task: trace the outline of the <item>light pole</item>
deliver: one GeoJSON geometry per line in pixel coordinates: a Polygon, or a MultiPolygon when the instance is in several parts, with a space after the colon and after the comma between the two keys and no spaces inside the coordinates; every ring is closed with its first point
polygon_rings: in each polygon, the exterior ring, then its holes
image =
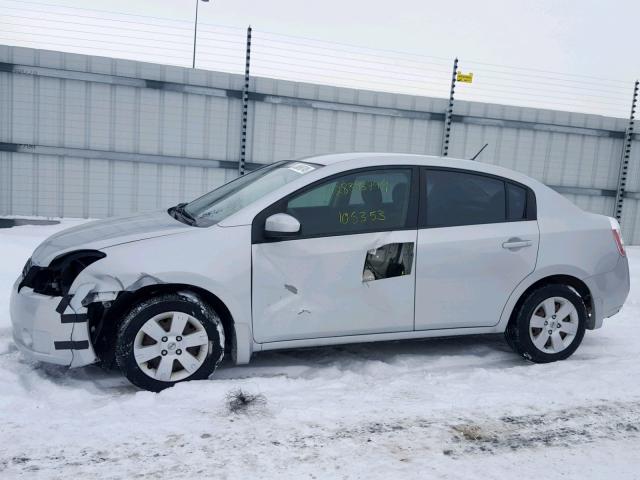
{"type": "Polygon", "coordinates": [[[194,31],[193,52],[193,59],[192,68],[195,68],[196,54],[197,33],[198,13],[198,6],[200,2],[201,1],[205,2],[209,2],[209,0],[196,0],[195,20],[194,25],[194,31]]]}

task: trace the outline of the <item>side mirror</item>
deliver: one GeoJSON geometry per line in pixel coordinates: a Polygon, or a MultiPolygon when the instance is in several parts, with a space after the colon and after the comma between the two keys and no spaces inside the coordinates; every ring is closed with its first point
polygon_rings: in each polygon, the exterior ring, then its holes
{"type": "Polygon", "coordinates": [[[265,222],[265,236],[272,238],[284,238],[296,236],[300,231],[300,224],[298,220],[289,214],[279,213],[268,217],[265,222]]]}

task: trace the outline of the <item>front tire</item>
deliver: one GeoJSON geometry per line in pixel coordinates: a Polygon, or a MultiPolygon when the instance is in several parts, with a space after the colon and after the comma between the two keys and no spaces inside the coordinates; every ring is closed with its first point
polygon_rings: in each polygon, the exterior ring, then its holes
{"type": "Polygon", "coordinates": [[[565,359],[572,355],[583,340],[588,315],[586,307],[581,297],[572,289],[566,285],[552,284],[540,288],[528,294],[511,320],[505,332],[507,342],[516,353],[535,363],[547,363],[565,359]]]}
{"type": "Polygon", "coordinates": [[[118,330],[116,345],[116,361],[119,368],[132,384],[144,389],[157,392],[183,381],[205,379],[209,377],[222,359],[224,352],[224,332],[220,318],[213,309],[195,295],[177,293],[153,297],[138,303],[124,318],[118,330]]]}

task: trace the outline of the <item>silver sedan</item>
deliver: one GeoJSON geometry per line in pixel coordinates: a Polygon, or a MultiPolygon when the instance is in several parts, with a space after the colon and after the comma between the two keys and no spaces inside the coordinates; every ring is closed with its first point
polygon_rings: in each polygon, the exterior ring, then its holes
{"type": "Polygon", "coordinates": [[[583,211],[546,186],[522,174],[484,163],[416,155],[366,153],[329,155],[272,164],[237,179],[193,201],[156,212],[93,222],[53,235],[36,249],[14,286],[11,304],[14,341],[29,358],[75,367],[99,362],[119,368],[132,383],[155,392],[181,381],[208,378],[225,355],[237,364],[247,363],[255,352],[276,349],[471,334],[504,333],[511,348],[530,362],[549,362],[568,358],[579,346],[587,329],[593,330],[621,309],[629,290],[629,270],[619,225],[615,219],[583,211]]]}

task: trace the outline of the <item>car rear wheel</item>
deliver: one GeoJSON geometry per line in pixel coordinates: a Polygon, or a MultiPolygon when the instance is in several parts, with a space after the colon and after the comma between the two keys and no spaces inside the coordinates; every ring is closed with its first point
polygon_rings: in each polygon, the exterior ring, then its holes
{"type": "Polygon", "coordinates": [[[568,358],[579,346],[584,336],[588,314],[582,298],[572,289],[566,285],[555,284],[545,286],[528,294],[513,317],[505,333],[508,343],[514,351],[529,360],[538,363],[547,363],[568,358]]]}
{"type": "Polygon", "coordinates": [[[224,332],[220,318],[211,307],[194,295],[177,293],[154,297],[141,302],[130,311],[119,327],[116,346],[116,360],[119,367],[126,377],[137,386],[150,391],[160,391],[182,381],[209,378],[223,357],[224,349],[224,332]]]}

